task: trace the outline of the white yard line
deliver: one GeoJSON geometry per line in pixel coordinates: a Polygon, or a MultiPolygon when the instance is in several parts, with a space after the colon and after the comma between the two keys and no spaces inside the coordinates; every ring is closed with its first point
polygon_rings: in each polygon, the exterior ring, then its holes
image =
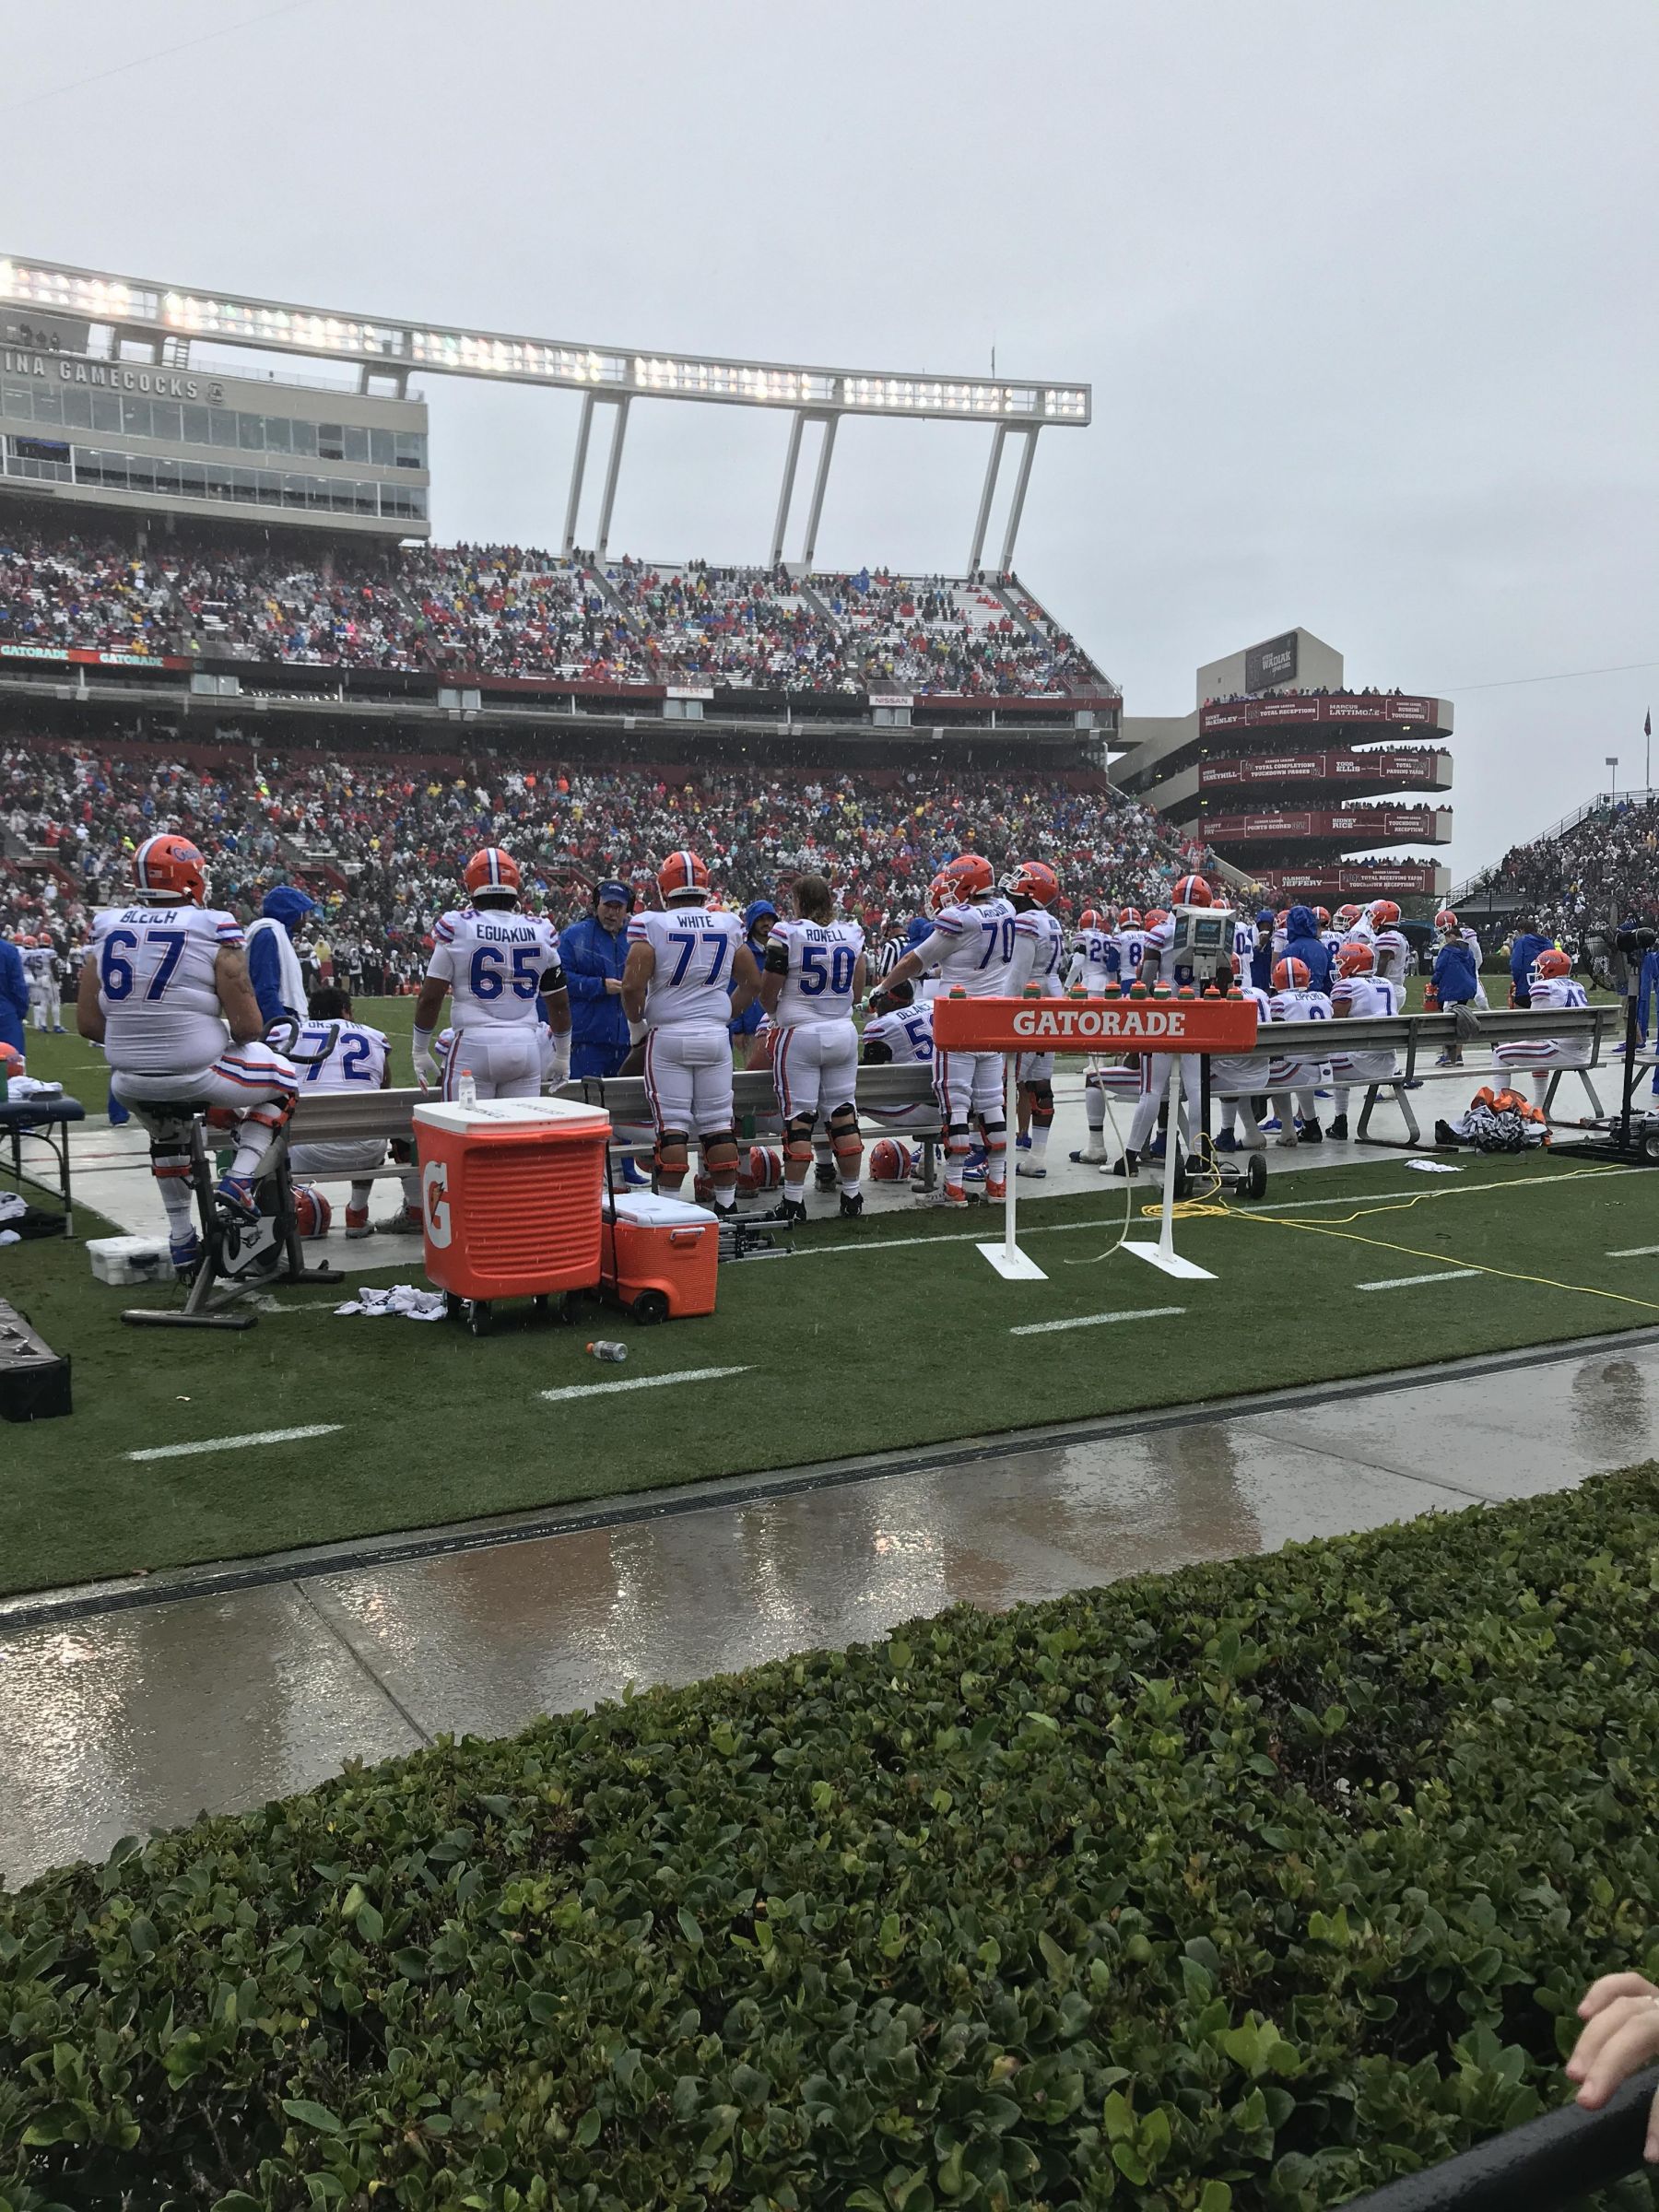
{"type": "Polygon", "coordinates": [[[546,1390],[538,1394],[543,1402],[555,1403],[589,1398],[594,1395],[629,1392],[682,1384],[706,1382],[751,1371],[747,1365],[704,1368],[595,1383],[546,1390]]]}
{"type": "Polygon", "coordinates": [[[1121,1311],[1015,1326],[1009,1329],[1008,1334],[1023,1336],[1073,1330],[1113,1324],[1177,1316],[1185,1313],[1185,1307],[1167,1306],[1159,1308],[1121,1311]]]}
{"type": "Polygon", "coordinates": [[[1390,1278],[1357,1284],[1354,1288],[1361,1292],[1374,1292],[1424,1285],[1451,1280],[1474,1278],[1486,1271],[1476,1268],[1449,1268],[1399,1278],[1390,1278]]]}
{"type": "Polygon", "coordinates": [[[288,1428],[130,1451],[124,1455],[128,1461],[140,1462],[289,1442],[339,1432],[344,1424],[328,1423],[288,1428]]]}
{"type": "Polygon", "coordinates": [[[1659,1254],[1659,1244],[1652,1244],[1644,1247],[1626,1248],[1608,1252],[1606,1256],[1618,1258],[1627,1258],[1659,1254]]]}

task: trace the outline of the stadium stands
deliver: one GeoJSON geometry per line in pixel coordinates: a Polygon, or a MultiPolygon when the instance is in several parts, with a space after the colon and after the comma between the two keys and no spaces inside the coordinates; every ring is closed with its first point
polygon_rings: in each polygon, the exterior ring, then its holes
{"type": "Polygon", "coordinates": [[[602,570],[531,547],[405,546],[386,552],[342,540],[324,557],[214,536],[143,550],[11,520],[0,524],[0,647],[86,647],[157,656],[179,654],[277,664],[627,685],[705,684],[712,688],[830,694],[894,688],[911,695],[971,699],[1107,696],[1108,681],[1023,589],[941,578],[908,579],[879,571],[806,579],[764,569],[611,562],[602,570]]]}
{"type": "Polygon", "coordinates": [[[459,858],[481,842],[503,842],[531,866],[535,895],[562,924],[593,879],[616,869],[641,879],[661,853],[688,842],[711,857],[719,888],[731,903],[771,892],[797,871],[827,872],[873,931],[902,930],[937,865],[971,841],[1000,867],[1020,857],[1045,857],[1059,870],[1071,912],[1103,893],[1149,905],[1185,859],[1159,817],[1090,771],[816,768],[807,770],[606,768],[527,759],[521,767],[372,752],[269,751],[192,747],[183,759],[155,745],[76,747],[0,739],[0,935],[49,926],[62,942],[78,943],[91,908],[125,882],[128,853],[144,836],[170,828],[195,838],[213,856],[216,896],[250,912],[271,882],[297,877],[327,904],[330,935],[364,949],[391,986],[422,970],[432,920],[455,899],[459,858]]]}
{"type": "Polygon", "coordinates": [[[1532,842],[1512,848],[1500,864],[1459,887],[1457,895],[1466,905],[1487,896],[1509,912],[1522,907],[1535,927],[1548,935],[1574,937],[1592,924],[1621,920],[1632,913],[1648,922],[1659,921],[1659,794],[1649,794],[1637,800],[1602,801],[1532,842]]]}

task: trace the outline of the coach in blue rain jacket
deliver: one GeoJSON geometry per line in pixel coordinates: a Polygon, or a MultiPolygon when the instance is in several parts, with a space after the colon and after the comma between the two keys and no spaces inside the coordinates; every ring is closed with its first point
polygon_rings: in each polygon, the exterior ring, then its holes
{"type": "Polygon", "coordinates": [[[1282,957],[1300,959],[1310,971],[1310,988],[1314,992],[1329,994],[1332,969],[1332,953],[1320,934],[1320,926],[1313,911],[1302,904],[1290,908],[1287,923],[1287,940],[1282,957]]]}
{"type": "Polygon", "coordinates": [[[629,1049],[629,1023],[620,995],[620,982],[628,954],[627,923],[633,898],[628,887],[615,879],[599,882],[593,893],[594,912],[567,927],[559,936],[559,950],[571,1006],[572,1033],[571,1076],[609,1077],[618,1074],[629,1049]]]}
{"type": "Polygon", "coordinates": [[[29,997],[27,979],[18,949],[9,939],[0,937],[0,1041],[11,1045],[21,1055],[25,1051],[25,1020],[29,1008],[29,997]]]}
{"type": "MultiPolygon", "coordinates": [[[[763,898],[752,901],[744,911],[746,943],[759,968],[764,965],[766,937],[778,918],[778,911],[771,901],[763,898]],[[766,928],[759,937],[756,933],[763,923],[766,928]]],[[[764,1017],[764,1010],[758,996],[741,1015],[735,1018],[728,1025],[732,1038],[739,1041],[756,1034],[764,1017]]]]}

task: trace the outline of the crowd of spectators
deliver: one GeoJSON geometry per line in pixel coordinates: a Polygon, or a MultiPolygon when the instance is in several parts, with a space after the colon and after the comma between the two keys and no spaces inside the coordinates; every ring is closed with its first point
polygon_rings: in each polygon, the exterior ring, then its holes
{"type": "Polygon", "coordinates": [[[599,878],[618,874],[651,900],[652,871],[663,853],[688,843],[709,858],[720,894],[735,906],[775,892],[799,872],[824,872],[873,935],[901,934],[941,862],[971,844],[1002,867],[1024,857],[1047,859],[1061,875],[1068,914],[1101,897],[1155,904],[1184,859],[1159,817],[1092,775],[1031,771],[708,768],[693,771],[546,763],[434,768],[386,753],[260,755],[229,747],[209,765],[124,754],[117,740],[98,752],[0,740],[0,825],[12,856],[0,862],[0,935],[50,930],[62,951],[82,941],[93,909],[124,893],[132,852],[144,837],[169,829],[191,836],[210,854],[213,898],[248,916],[273,882],[299,879],[323,904],[336,950],[358,950],[388,989],[422,971],[433,921],[458,899],[458,867],[478,844],[500,841],[524,865],[532,897],[563,924],[599,878]]]}
{"type": "Polygon", "coordinates": [[[984,582],[900,578],[883,571],[794,579],[784,569],[651,566],[624,559],[605,566],[513,545],[375,547],[339,542],[319,555],[222,539],[165,540],[145,554],[112,541],[18,527],[0,524],[0,643],[238,658],[289,665],[626,685],[672,685],[859,694],[869,688],[973,697],[1092,694],[1104,687],[1098,670],[1022,589],[1001,596],[984,582]]]}
{"type": "Polygon", "coordinates": [[[1650,924],[1659,922],[1659,798],[1650,796],[1639,801],[1621,801],[1600,807],[1560,833],[1512,848],[1499,865],[1476,879],[1465,898],[1471,901],[1488,892],[1519,899],[1537,930],[1566,942],[1574,941],[1594,924],[1621,922],[1631,915],[1650,924]]]}

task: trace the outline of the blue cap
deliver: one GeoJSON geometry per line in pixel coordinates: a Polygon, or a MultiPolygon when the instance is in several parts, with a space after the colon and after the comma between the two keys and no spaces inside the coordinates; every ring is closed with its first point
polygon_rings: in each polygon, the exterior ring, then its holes
{"type": "Polygon", "coordinates": [[[615,900],[625,905],[631,904],[631,893],[629,888],[615,878],[601,882],[596,888],[594,895],[596,901],[615,900]]]}

